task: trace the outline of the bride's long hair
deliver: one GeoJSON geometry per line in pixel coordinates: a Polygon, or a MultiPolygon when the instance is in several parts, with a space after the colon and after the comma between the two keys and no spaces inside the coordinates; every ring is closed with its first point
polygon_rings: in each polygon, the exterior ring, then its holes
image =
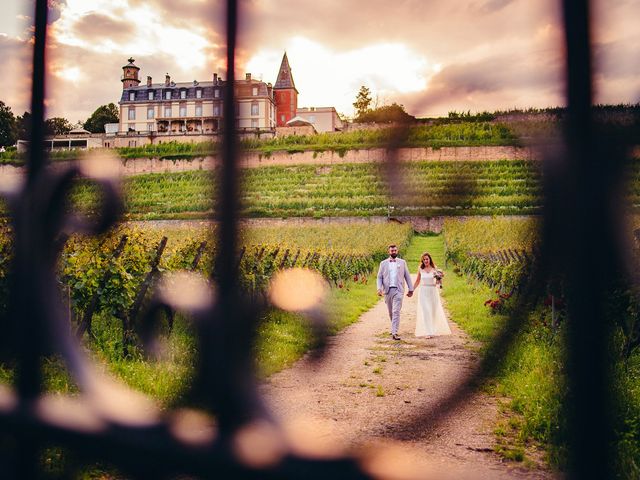
{"type": "Polygon", "coordinates": [[[431,256],[428,252],[425,252],[421,255],[420,268],[421,269],[427,268],[426,267],[424,260],[426,256],[427,258],[428,256],[431,267],[435,269],[437,268],[431,256]]]}

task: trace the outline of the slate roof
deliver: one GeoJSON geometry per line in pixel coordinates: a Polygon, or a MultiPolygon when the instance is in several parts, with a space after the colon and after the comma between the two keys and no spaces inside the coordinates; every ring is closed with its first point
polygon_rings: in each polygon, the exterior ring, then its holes
{"type": "Polygon", "coordinates": [[[292,88],[298,92],[293,79],[291,70],[286,52],[285,52],[282,60],[277,79],[273,89],[287,89],[292,88]]]}
{"type": "MultiPolygon", "coordinates": [[[[212,99],[222,99],[224,95],[224,91],[225,81],[220,82],[216,85],[211,81],[206,81],[195,84],[192,82],[172,82],[170,86],[167,86],[163,83],[153,83],[150,88],[145,84],[124,89],[119,103],[148,102],[160,102],[165,100],[166,91],[171,91],[171,100],[181,100],[180,93],[182,90],[186,90],[186,100],[195,99],[199,100],[212,99]],[[148,97],[148,91],[154,91],[154,99],[149,101],[148,97]],[[197,89],[202,89],[202,96],[197,99],[196,92],[197,89]],[[135,100],[129,100],[129,93],[135,92],[135,100]],[[220,89],[219,97],[214,97],[214,89],[220,89]]],[[[267,85],[263,82],[255,80],[236,80],[236,85],[239,86],[250,83],[252,87],[258,87],[258,97],[269,96],[267,85]]]]}

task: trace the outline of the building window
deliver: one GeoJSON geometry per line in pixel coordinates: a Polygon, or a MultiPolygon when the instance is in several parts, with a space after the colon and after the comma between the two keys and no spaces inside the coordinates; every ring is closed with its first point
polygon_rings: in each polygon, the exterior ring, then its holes
{"type": "Polygon", "coordinates": [[[183,89],[183,90],[180,91],[180,98],[182,99],[186,99],[187,97],[187,91],[183,89]]]}
{"type": "Polygon", "coordinates": [[[155,124],[153,123],[147,123],[147,130],[150,132],[155,130],[154,127],[155,124]]]}
{"type": "Polygon", "coordinates": [[[148,100],[153,100],[154,98],[154,93],[153,91],[149,91],[148,94],[148,100]]]}
{"type": "Polygon", "coordinates": [[[215,98],[219,98],[220,96],[220,91],[219,89],[215,89],[214,92],[214,96],[215,98]]]}
{"type": "Polygon", "coordinates": [[[129,140],[128,145],[130,147],[136,147],[137,145],[137,141],[135,140],[129,140]]]}
{"type": "Polygon", "coordinates": [[[135,92],[131,91],[130,93],[129,91],[129,100],[131,101],[135,101],[135,92]]]}
{"type": "Polygon", "coordinates": [[[253,87],[252,91],[252,95],[255,96],[259,95],[258,94],[258,87],[253,87]]]}
{"type": "Polygon", "coordinates": [[[171,99],[171,91],[169,90],[168,89],[165,93],[165,99],[171,99]]]}
{"type": "Polygon", "coordinates": [[[215,116],[219,116],[220,114],[220,109],[218,105],[215,105],[213,111],[213,115],[215,116]]]}
{"type": "Polygon", "coordinates": [[[281,114],[281,122],[285,122],[286,117],[285,117],[284,113],[282,116],[281,114]]]}
{"type": "Polygon", "coordinates": [[[133,123],[129,123],[128,126],[128,131],[134,132],[136,131],[135,126],[135,124],[133,123]]]}
{"type": "Polygon", "coordinates": [[[170,118],[172,115],[172,110],[171,106],[165,106],[164,109],[164,117],[166,118],[170,118]]]}
{"type": "Polygon", "coordinates": [[[147,119],[153,119],[154,117],[154,111],[155,113],[154,107],[150,106],[152,107],[147,107],[147,119]]]}
{"type": "Polygon", "coordinates": [[[258,128],[258,119],[252,119],[251,122],[251,127],[254,128],[258,128]]]}
{"type": "Polygon", "coordinates": [[[197,103],[195,107],[195,116],[200,117],[202,116],[202,105],[201,103],[197,103]]]}
{"type": "Polygon", "coordinates": [[[196,92],[196,98],[202,98],[202,89],[197,89],[196,92]]]}
{"type": "Polygon", "coordinates": [[[179,109],[179,116],[182,117],[186,117],[187,115],[187,108],[186,104],[180,104],[179,109]]]}
{"type": "Polygon", "coordinates": [[[256,116],[259,115],[259,105],[257,102],[253,102],[251,105],[251,114],[252,116],[256,116]]]}
{"type": "Polygon", "coordinates": [[[128,110],[128,119],[131,120],[135,120],[136,118],[135,111],[135,107],[130,107],[128,110]]]}

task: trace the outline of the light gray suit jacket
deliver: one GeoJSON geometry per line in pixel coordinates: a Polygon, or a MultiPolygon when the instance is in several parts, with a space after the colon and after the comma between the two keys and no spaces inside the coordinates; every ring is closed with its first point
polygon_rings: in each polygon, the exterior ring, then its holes
{"type": "MultiPolygon", "coordinates": [[[[412,280],[406,263],[403,259],[395,258],[398,264],[397,271],[397,287],[400,293],[404,293],[404,283],[407,283],[409,291],[413,291],[413,287],[412,280]]],[[[385,259],[380,264],[377,276],[377,290],[383,290],[384,295],[388,293],[390,284],[389,259],[385,259]]]]}

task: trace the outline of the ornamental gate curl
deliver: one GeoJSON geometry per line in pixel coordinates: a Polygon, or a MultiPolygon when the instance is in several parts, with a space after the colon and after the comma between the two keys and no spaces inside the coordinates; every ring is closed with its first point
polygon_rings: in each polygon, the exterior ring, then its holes
{"type": "MultiPolygon", "coordinates": [[[[257,299],[243,299],[237,285],[237,261],[231,254],[237,247],[240,177],[234,103],[235,55],[239,6],[237,0],[226,1],[227,53],[227,84],[224,100],[222,159],[215,199],[219,225],[215,236],[217,292],[215,296],[206,285],[190,284],[189,293],[179,290],[159,292],[144,319],[150,333],[157,313],[169,307],[190,314],[196,326],[199,354],[190,395],[198,410],[177,410],[161,416],[147,400],[101,377],[90,364],[72,333],[57,287],[56,262],[67,235],[78,232],[96,235],[113,226],[123,209],[117,176],[101,165],[71,166],[63,171],[48,169],[44,141],[45,56],[47,51],[47,0],[36,0],[31,108],[32,120],[25,184],[3,192],[10,210],[15,246],[10,282],[10,306],[2,319],[1,358],[15,366],[16,376],[12,388],[0,388],[0,477],[5,478],[40,478],[39,457],[43,448],[54,445],[70,451],[78,466],[97,461],[107,461],[132,478],[337,479],[385,478],[375,450],[362,457],[320,455],[304,439],[286,436],[263,403],[253,369],[252,346],[262,306],[257,299]],[[80,395],[60,398],[43,394],[42,358],[59,354],[79,388],[80,395]],[[102,192],[98,215],[90,218],[73,217],[67,208],[73,181],[80,177],[92,179],[102,192]],[[193,428],[202,418],[216,417],[217,429],[193,428]]],[[[540,236],[539,259],[508,323],[489,348],[474,373],[454,389],[437,413],[425,413],[410,421],[434,429],[494,371],[524,325],[527,305],[541,293],[538,287],[552,273],[565,277],[569,318],[567,341],[567,377],[569,384],[570,477],[577,478],[612,478],[610,381],[606,353],[608,323],[604,319],[604,279],[593,279],[587,259],[595,252],[614,271],[624,271],[626,250],[617,242],[620,227],[610,209],[625,161],[625,151],[606,146],[592,124],[592,80],[588,1],[563,0],[566,67],[567,116],[564,147],[547,153],[543,166],[544,220],[540,236]]],[[[395,150],[404,132],[398,131],[398,137],[390,142],[387,165],[392,195],[399,183],[395,150]]]]}

